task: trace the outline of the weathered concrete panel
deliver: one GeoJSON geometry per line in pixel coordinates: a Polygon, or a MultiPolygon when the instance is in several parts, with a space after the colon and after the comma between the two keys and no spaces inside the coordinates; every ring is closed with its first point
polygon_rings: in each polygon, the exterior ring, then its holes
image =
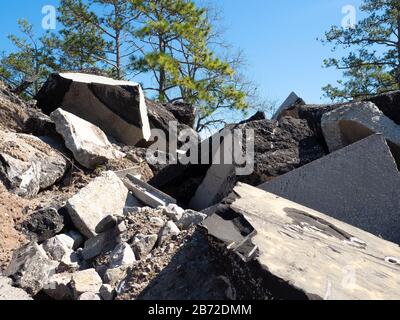
{"type": "Polygon", "coordinates": [[[253,294],[253,299],[263,299],[268,292],[277,298],[292,299],[359,300],[400,299],[400,293],[400,250],[399,246],[321,213],[253,187],[240,183],[235,187],[234,192],[212,217],[202,223],[208,232],[210,245],[217,250],[223,246],[225,252],[222,259],[229,259],[226,264],[227,268],[237,268],[231,280],[235,287],[239,284],[253,294]],[[241,270],[247,270],[247,274],[240,276],[241,270]]]}

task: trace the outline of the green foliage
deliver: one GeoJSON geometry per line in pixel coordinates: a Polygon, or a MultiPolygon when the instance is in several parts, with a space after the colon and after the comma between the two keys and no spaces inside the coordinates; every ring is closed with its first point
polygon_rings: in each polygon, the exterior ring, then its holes
{"type": "Polygon", "coordinates": [[[238,73],[244,63],[240,54],[234,56],[227,54],[229,50],[214,27],[215,17],[210,17],[210,10],[196,6],[193,0],[60,0],[58,11],[59,30],[53,33],[47,33],[39,38],[34,37],[32,26],[24,20],[19,23],[24,37],[9,36],[17,50],[9,55],[3,55],[0,68],[0,75],[15,86],[29,76],[39,76],[31,93],[35,94],[50,72],[71,70],[96,69],[116,79],[130,79],[139,73],[152,75],[151,83],[145,89],[154,91],[160,102],[171,102],[182,100],[195,105],[199,111],[196,129],[201,132],[211,124],[224,124],[224,118],[210,118],[219,110],[245,110],[256,105],[252,100],[257,88],[238,73]]]}
{"type": "MultiPolygon", "coordinates": [[[[157,88],[151,88],[157,92],[158,100],[162,102],[181,100],[194,104],[198,107],[202,118],[206,118],[220,108],[235,109],[242,110],[247,108],[246,94],[237,88],[235,78],[235,72],[229,62],[216,56],[209,45],[213,38],[212,27],[207,15],[207,11],[203,8],[197,8],[193,1],[187,0],[133,0],[135,6],[140,13],[140,24],[134,34],[145,44],[141,57],[132,59],[131,69],[152,73],[157,83],[157,88]]],[[[201,125],[198,129],[202,129],[201,125]]]]}
{"type": "Polygon", "coordinates": [[[27,79],[37,79],[34,81],[33,90],[29,93],[32,95],[36,94],[41,85],[56,66],[55,57],[51,54],[55,44],[51,36],[47,33],[40,37],[36,37],[32,25],[25,20],[22,19],[18,21],[19,28],[24,37],[19,37],[12,35],[8,37],[15,47],[16,51],[7,55],[3,53],[0,62],[1,66],[0,71],[0,76],[7,82],[14,86],[18,85],[23,81],[27,79]]]}
{"type": "Polygon", "coordinates": [[[360,9],[368,16],[359,22],[354,28],[340,28],[336,26],[332,27],[325,35],[323,43],[334,44],[333,51],[340,47],[352,51],[340,59],[328,59],[323,62],[326,67],[333,67],[344,71],[344,80],[338,81],[338,86],[328,85],[323,88],[327,97],[340,101],[355,99],[360,99],[383,92],[400,89],[400,2],[396,0],[365,0],[360,9]]]}

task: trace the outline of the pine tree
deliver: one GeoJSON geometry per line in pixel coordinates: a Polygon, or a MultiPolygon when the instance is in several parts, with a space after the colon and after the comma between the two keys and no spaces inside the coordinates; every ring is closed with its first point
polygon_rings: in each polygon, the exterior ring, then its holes
{"type": "Polygon", "coordinates": [[[28,95],[33,96],[37,93],[41,86],[53,69],[58,67],[52,54],[55,44],[52,38],[48,33],[40,37],[36,36],[33,30],[33,26],[23,19],[18,21],[19,28],[24,37],[18,37],[12,34],[8,37],[17,50],[9,54],[3,53],[0,63],[0,77],[11,85],[15,87],[22,83],[24,80],[33,79],[33,88],[27,91],[28,95]]]}
{"type": "MultiPolygon", "coordinates": [[[[215,35],[206,9],[197,7],[193,1],[189,0],[134,0],[136,9],[140,11],[140,23],[135,33],[143,45],[141,48],[142,56],[132,61],[132,69],[151,73],[158,86],[145,89],[156,91],[158,100],[162,102],[171,102],[179,100],[194,104],[198,107],[200,121],[196,127],[200,131],[205,128],[202,122],[210,117],[218,108],[245,110],[248,106],[245,93],[239,89],[238,82],[232,67],[227,60],[218,58],[210,45],[215,35]]],[[[217,123],[222,123],[221,119],[211,121],[217,123]]]]}
{"type": "Polygon", "coordinates": [[[322,43],[334,44],[334,51],[339,47],[352,51],[340,59],[331,58],[324,61],[325,67],[333,67],[344,71],[344,80],[338,81],[338,86],[328,85],[323,88],[327,97],[339,101],[364,98],[387,91],[400,89],[400,0],[365,0],[360,9],[368,16],[352,28],[346,28],[334,26],[325,35],[322,43]]]}
{"type": "Polygon", "coordinates": [[[91,62],[102,63],[106,69],[111,70],[110,75],[118,79],[124,78],[125,74],[125,62],[133,53],[132,49],[133,43],[131,28],[133,23],[137,16],[130,0],[88,0],[84,2],[81,0],[61,0],[60,11],[68,14],[62,19],[64,26],[63,33],[68,47],[71,43],[72,52],[70,53],[77,57],[81,57],[85,55],[85,51],[80,50],[84,48],[89,49],[91,62]],[[87,43],[92,43],[93,47],[87,48],[87,43]]]}

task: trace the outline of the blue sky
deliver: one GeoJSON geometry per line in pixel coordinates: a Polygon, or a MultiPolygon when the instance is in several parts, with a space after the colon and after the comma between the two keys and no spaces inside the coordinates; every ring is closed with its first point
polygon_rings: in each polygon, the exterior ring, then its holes
{"type": "MultiPolygon", "coordinates": [[[[342,75],[338,71],[322,68],[322,59],[333,55],[328,47],[322,45],[317,39],[332,25],[340,25],[343,18],[342,7],[346,5],[353,5],[358,8],[361,0],[238,0],[205,0],[219,8],[223,17],[222,25],[225,29],[225,39],[234,46],[243,49],[248,61],[246,72],[247,76],[258,84],[262,95],[270,100],[283,101],[290,92],[294,91],[309,103],[328,102],[321,98],[323,94],[321,88],[328,83],[334,83],[342,75]]],[[[3,5],[0,14],[0,51],[7,51],[11,49],[7,35],[17,31],[16,19],[25,18],[36,25],[39,32],[42,18],[41,9],[44,5],[57,5],[58,0],[12,0],[3,5]]]]}

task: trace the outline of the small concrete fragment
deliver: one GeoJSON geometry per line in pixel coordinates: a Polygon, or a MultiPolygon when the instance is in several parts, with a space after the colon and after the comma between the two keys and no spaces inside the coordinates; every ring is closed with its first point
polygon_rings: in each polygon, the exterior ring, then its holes
{"type": "Polygon", "coordinates": [[[104,278],[103,276],[104,282],[104,283],[109,285],[113,288],[116,288],[123,279],[127,277],[129,267],[125,266],[121,267],[108,269],[105,273],[104,278]]]}
{"type": "Polygon", "coordinates": [[[400,196],[396,190],[400,190],[400,174],[385,139],[382,135],[374,135],[340,150],[278,178],[259,186],[259,188],[295,202],[325,213],[330,216],[350,224],[393,242],[400,243],[400,236],[398,227],[400,223],[400,196]]]}
{"type": "Polygon", "coordinates": [[[190,227],[195,226],[199,224],[204,221],[207,217],[207,215],[196,211],[190,210],[186,210],[183,215],[181,219],[178,221],[177,225],[183,230],[188,230],[190,227]]]}
{"type": "Polygon", "coordinates": [[[51,119],[55,122],[57,131],[64,139],[66,147],[74,154],[74,158],[83,166],[89,169],[94,169],[98,166],[103,164],[109,161],[123,158],[126,155],[116,150],[115,150],[101,129],[86,121],[76,116],[61,109],[58,109],[51,114],[51,119]]]}
{"type": "Polygon", "coordinates": [[[69,232],[65,234],[61,234],[57,236],[60,240],[64,243],[72,250],[76,250],[83,244],[84,240],[83,236],[79,233],[75,231],[69,231],[69,232]]]}
{"type": "Polygon", "coordinates": [[[99,294],[96,294],[92,292],[85,292],[79,296],[78,300],[85,301],[98,301],[102,300],[99,294]]]}
{"type": "Polygon", "coordinates": [[[79,269],[81,260],[79,257],[79,255],[70,248],[70,243],[64,241],[64,237],[57,236],[50,239],[43,243],[43,248],[49,256],[54,260],[60,262],[60,266],[65,267],[71,269],[79,269]]]}
{"type": "Polygon", "coordinates": [[[87,186],[81,190],[72,198],[68,201],[66,207],[76,228],[85,236],[89,238],[96,236],[96,228],[101,221],[108,215],[119,216],[123,216],[125,205],[129,200],[131,196],[128,190],[117,176],[113,172],[108,171],[95,179],[87,186]]]}
{"type": "Polygon", "coordinates": [[[63,230],[64,226],[64,218],[60,215],[56,209],[52,208],[47,208],[34,212],[29,218],[29,219],[22,223],[22,227],[27,231],[32,238],[40,243],[45,241],[53,237],[63,230]]]}
{"type": "Polygon", "coordinates": [[[321,125],[326,142],[330,151],[333,152],[376,133],[382,133],[388,142],[392,144],[397,148],[400,148],[400,127],[387,117],[371,102],[358,102],[347,104],[322,115],[321,125]]]}
{"type": "Polygon", "coordinates": [[[98,294],[103,283],[102,280],[98,274],[94,269],[89,269],[87,270],[75,272],[72,276],[71,286],[73,290],[74,294],[76,298],[85,293],[90,292],[96,294],[98,294]]]}
{"type": "Polygon", "coordinates": [[[160,245],[165,242],[166,239],[172,236],[177,236],[180,234],[180,230],[173,221],[168,221],[165,225],[160,232],[159,237],[158,243],[160,245]]]}
{"type": "Polygon", "coordinates": [[[114,228],[106,232],[100,234],[87,240],[82,251],[82,255],[85,260],[90,260],[96,257],[102,253],[108,251],[113,250],[120,241],[120,236],[126,229],[125,223],[121,223],[121,224],[114,228]]]}
{"type": "Polygon", "coordinates": [[[110,268],[117,268],[125,266],[129,266],[133,265],[136,261],[135,255],[131,247],[126,243],[120,243],[122,244],[118,244],[111,254],[110,268]]]}
{"type": "Polygon", "coordinates": [[[185,210],[175,204],[170,204],[165,208],[163,210],[163,214],[174,221],[174,222],[178,222],[182,217],[185,212],[185,210]]]}
{"type": "Polygon", "coordinates": [[[100,222],[96,227],[95,232],[98,234],[106,232],[114,228],[120,223],[122,222],[122,217],[118,217],[110,215],[108,215],[102,220],[100,222]]]}
{"type": "Polygon", "coordinates": [[[42,246],[48,255],[48,256],[57,261],[61,261],[65,255],[70,254],[74,251],[69,247],[67,243],[64,242],[62,237],[61,237],[56,236],[44,242],[42,246]]]}
{"type": "Polygon", "coordinates": [[[146,258],[156,245],[158,239],[158,235],[157,234],[149,235],[145,235],[139,234],[135,236],[133,243],[133,248],[137,259],[140,260],[146,258]]]}
{"type": "Polygon", "coordinates": [[[47,255],[43,248],[36,243],[31,243],[22,247],[14,252],[12,260],[9,266],[6,270],[5,274],[13,279],[16,285],[17,286],[25,290],[33,296],[40,292],[47,283],[49,278],[54,274],[59,263],[50,259],[47,255]]]}
{"type": "Polygon", "coordinates": [[[106,301],[110,301],[114,300],[114,299],[116,295],[115,291],[112,287],[112,286],[107,284],[103,284],[101,288],[100,289],[100,295],[102,299],[106,301]]]}
{"type": "Polygon", "coordinates": [[[61,301],[64,300],[69,300],[73,299],[73,294],[71,286],[72,277],[72,273],[59,273],[61,274],[56,274],[50,277],[48,281],[44,288],[44,292],[50,297],[55,300],[61,301]]]}

